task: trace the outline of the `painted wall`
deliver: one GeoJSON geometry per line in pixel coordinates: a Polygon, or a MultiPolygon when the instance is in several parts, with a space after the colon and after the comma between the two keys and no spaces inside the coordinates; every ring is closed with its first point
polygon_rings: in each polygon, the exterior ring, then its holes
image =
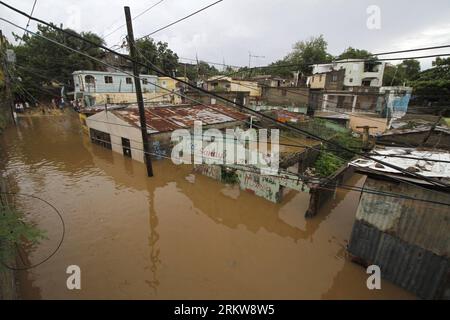
{"type": "Polygon", "coordinates": [[[403,117],[406,113],[408,109],[409,102],[411,98],[412,88],[410,87],[381,87],[380,90],[381,93],[385,93],[386,101],[386,107],[389,111],[392,118],[399,118],[403,117]]]}
{"type": "MultiPolygon", "coordinates": [[[[136,93],[84,93],[83,102],[83,106],[88,106],[110,104],[133,103],[137,103],[136,93]]],[[[151,92],[143,93],[144,102],[149,103],[164,103],[179,104],[182,100],[180,96],[173,93],[165,92],[155,92],[151,92]]]]}
{"type": "Polygon", "coordinates": [[[130,140],[130,144],[132,159],[142,162],[144,162],[144,153],[140,150],[143,150],[142,138],[140,130],[115,115],[111,112],[102,111],[87,118],[86,123],[88,127],[102,132],[109,133],[111,138],[112,150],[123,155],[122,137],[130,140]]]}
{"type": "MultiPolygon", "coordinates": [[[[104,72],[96,71],[74,71],[73,76],[75,89],[75,93],[83,92],[86,93],[131,93],[135,92],[134,78],[125,73],[104,72]],[[94,77],[94,83],[87,83],[86,76],[90,76],[94,77]],[[106,83],[105,77],[112,77],[112,83],[106,83]]],[[[157,82],[157,76],[149,75],[140,75],[141,79],[142,92],[152,92],[159,91],[155,85],[157,82]],[[146,78],[147,84],[144,83],[146,78]]]]}

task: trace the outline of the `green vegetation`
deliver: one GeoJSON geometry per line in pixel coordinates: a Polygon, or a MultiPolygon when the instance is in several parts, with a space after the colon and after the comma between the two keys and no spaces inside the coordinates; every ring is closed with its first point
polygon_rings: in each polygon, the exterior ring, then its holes
{"type": "Polygon", "coordinates": [[[319,154],[319,155],[314,165],[317,174],[322,177],[326,177],[331,175],[332,174],[344,164],[344,161],[332,153],[330,152],[324,151],[319,154]]]}
{"type": "Polygon", "coordinates": [[[312,70],[311,63],[317,63],[319,62],[324,63],[332,61],[333,57],[327,52],[327,48],[328,44],[322,35],[316,37],[312,37],[308,40],[296,42],[293,46],[293,50],[286,56],[282,59],[271,64],[274,68],[269,68],[266,72],[274,75],[285,76],[292,76],[291,72],[295,71],[299,71],[304,74],[310,74],[312,70]],[[293,65],[289,67],[281,67],[281,65],[293,65]]]}
{"type": "MultiPolygon", "coordinates": [[[[345,148],[356,152],[360,152],[362,148],[362,139],[359,137],[355,137],[351,131],[349,131],[344,133],[340,132],[335,135],[331,140],[332,142],[336,143],[345,148]]],[[[344,160],[349,160],[354,157],[354,153],[348,152],[332,145],[325,147],[330,150],[337,156],[346,159],[344,160]]]]}
{"type": "MultiPolygon", "coordinates": [[[[313,166],[315,169],[317,174],[322,177],[327,177],[333,173],[347,161],[351,160],[354,156],[354,154],[338,148],[332,144],[329,143],[324,145],[323,150],[319,155],[313,166]]],[[[361,139],[357,137],[354,137],[351,131],[346,132],[337,132],[330,140],[335,143],[350,150],[357,152],[361,152],[362,143],[361,139]]]]}
{"type": "Polygon", "coordinates": [[[229,170],[224,167],[222,167],[221,174],[221,181],[227,184],[237,184],[239,181],[238,177],[235,170],[229,170]]]}
{"type": "Polygon", "coordinates": [[[27,244],[28,245],[36,245],[40,240],[45,239],[45,233],[34,226],[24,221],[23,215],[16,210],[6,206],[0,206],[0,263],[0,272],[4,266],[5,261],[9,261],[15,257],[17,247],[27,244]]]}

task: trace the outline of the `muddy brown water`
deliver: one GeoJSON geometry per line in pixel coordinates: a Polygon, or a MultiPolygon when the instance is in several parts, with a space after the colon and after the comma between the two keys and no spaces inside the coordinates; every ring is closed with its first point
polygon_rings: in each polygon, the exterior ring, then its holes
{"type": "MultiPolygon", "coordinates": [[[[76,114],[67,112],[64,116],[19,118],[17,127],[9,128],[0,138],[1,169],[13,191],[36,195],[52,203],[60,212],[64,219],[66,232],[61,248],[46,262],[32,269],[18,272],[20,283],[20,296],[25,299],[97,299],[331,299],[410,299],[413,295],[386,281],[382,281],[382,290],[368,290],[366,286],[367,275],[364,269],[348,260],[345,248],[349,239],[359,195],[355,191],[340,190],[314,219],[305,219],[304,215],[309,199],[308,194],[293,191],[287,195],[281,204],[274,204],[233,186],[227,186],[206,177],[194,174],[190,165],[175,166],[169,159],[153,162],[155,176],[147,179],[144,165],[91,143],[80,127],[76,114]],[[68,265],[78,265],[81,269],[81,290],[69,291],[66,285],[68,265]]],[[[21,257],[25,265],[37,264],[48,256],[57,245],[62,233],[61,222],[53,210],[39,200],[23,196],[16,196],[17,205],[29,219],[47,232],[47,239],[21,257]]],[[[347,183],[361,187],[364,180],[363,176],[356,175],[347,183]]]]}

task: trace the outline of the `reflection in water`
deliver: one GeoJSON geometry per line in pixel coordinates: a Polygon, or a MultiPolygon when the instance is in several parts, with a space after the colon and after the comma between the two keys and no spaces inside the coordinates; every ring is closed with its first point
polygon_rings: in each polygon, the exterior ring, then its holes
{"type": "MultiPolygon", "coordinates": [[[[358,298],[410,298],[410,294],[383,281],[381,291],[369,291],[366,287],[367,276],[362,268],[347,261],[345,247],[350,234],[359,194],[346,190],[338,190],[335,199],[329,202],[316,218],[305,220],[304,213],[308,207],[309,195],[293,191],[286,196],[281,204],[275,204],[241,190],[236,186],[227,186],[200,175],[193,174],[191,166],[175,166],[169,160],[154,161],[155,178],[147,178],[144,165],[90,143],[88,138],[82,134],[76,115],[68,114],[60,117],[21,118],[18,128],[10,128],[0,139],[1,168],[10,181],[14,191],[37,194],[53,204],[62,212],[66,225],[66,238],[59,252],[48,262],[29,271],[20,273],[22,298],[67,298],[220,299],[235,298],[239,299],[358,298]],[[80,265],[82,273],[82,291],[69,291],[66,287],[66,267],[72,264],[80,265]]],[[[32,263],[50,250],[58,232],[58,221],[48,213],[48,209],[31,201],[22,201],[19,206],[40,226],[50,232],[50,238],[27,256],[32,263]]],[[[350,184],[361,185],[363,181],[361,176],[355,176],[350,184]]]]}

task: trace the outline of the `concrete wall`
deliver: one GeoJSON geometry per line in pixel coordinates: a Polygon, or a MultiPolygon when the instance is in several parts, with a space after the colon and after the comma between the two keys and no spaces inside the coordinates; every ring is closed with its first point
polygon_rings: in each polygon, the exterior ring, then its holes
{"type": "Polygon", "coordinates": [[[115,115],[111,112],[106,112],[102,111],[87,118],[86,121],[88,127],[102,132],[109,133],[111,138],[111,144],[112,150],[123,155],[122,137],[130,140],[130,144],[132,159],[142,162],[144,162],[144,153],[140,150],[143,150],[142,138],[140,130],[115,115]]]}
{"type": "MultiPolygon", "coordinates": [[[[90,71],[77,71],[73,73],[73,77],[75,89],[75,93],[83,92],[92,93],[131,93],[135,92],[134,78],[130,75],[125,73],[90,71]],[[93,84],[86,83],[86,76],[92,76],[95,80],[93,84]],[[109,76],[113,78],[113,83],[105,83],[105,76],[109,76]]],[[[157,76],[149,75],[140,75],[141,79],[142,92],[153,92],[158,91],[155,85],[157,82],[157,76]],[[145,78],[147,80],[147,84],[143,83],[145,78]]]]}
{"type": "Polygon", "coordinates": [[[310,199],[309,206],[305,214],[306,217],[313,217],[317,215],[321,207],[329,200],[335,196],[336,190],[335,186],[338,184],[344,184],[354,173],[354,168],[349,166],[345,164],[333,174],[331,176],[327,177],[328,181],[316,186],[311,187],[310,192],[310,199]]]}
{"type": "MultiPolygon", "coordinates": [[[[237,106],[231,103],[228,103],[220,99],[216,98],[194,91],[189,91],[185,93],[188,98],[183,98],[183,103],[197,103],[193,101],[197,101],[207,105],[215,104],[219,104],[238,108],[237,106]]],[[[216,94],[224,98],[234,102],[248,107],[250,98],[249,92],[227,92],[216,92],[216,94]]]]}
{"type": "Polygon", "coordinates": [[[362,126],[366,126],[375,127],[368,130],[371,135],[377,135],[382,133],[386,131],[388,126],[388,123],[386,118],[375,117],[370,115],[364,115],[350,115],[349,122],[349,127],[354,131],[358,132],[363,133],[364,129],[358,128],[357,127],[362,126]]]}
{"type": "Polygon", "coordinates": [[[294,105],[299,107],[301,106],[305,106],[308,104],[309,96],[309,89],[305,88],[293,87],[288,87],[284,88],[282,87],[274,88],[264,87],[262,90],[262,94],[261,99],[269,104],[294,105]]]}
{"type": "MultiPolygon", "coordinates": [[[[83,99],[84,106],[88,106],[108,104],[135,103],[137,103],[136,93],[84,93],[84,101],[83,99]]],[[[153,92],[149,92],[143,93],[144,102],[149,103],[156,103],[161,102],[174,104],[178,104],[182,101],[180,96],[173,93],[163,91],[159,92],[153,92]]]]}

